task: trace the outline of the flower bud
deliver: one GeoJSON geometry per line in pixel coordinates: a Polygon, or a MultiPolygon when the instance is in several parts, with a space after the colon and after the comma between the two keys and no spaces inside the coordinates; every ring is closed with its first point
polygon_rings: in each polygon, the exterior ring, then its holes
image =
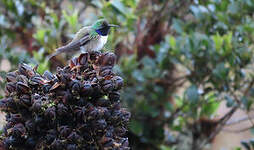
{"type": "Polygon", "coordinates": [[[124,82],[123,84],[123,80],[120,76],[116,76],[112,78],[115,91],[116,90],[120,90],[123,86],[124,82]]]}
{"type": "Polygon", "coordinates": [[[20,63],[19,68],[18,70],[21,75],[24,75],[28,77],[31,77],[35,75],[35,73],[32,67],[29,66],[25,64],[21,64],[20,63]]]}
{"type": "Polygon", "coordinates": [[[48,130],[46,136],[45,135],[45,140],[47,145],[51,144],[56,140],[57,136],[57,132],[55,130],[51,129],[52,130],[48,130]]]}
{"type": "Polygon", "coordinates": [[[28,137],[30,138],[27,138],[25,144],[28,149],[34,149],[36,145],[36,139],[32,137],[28,137]]]}
{"type": "Polygon", "coordinates": [[[57,114],[61,116],[63,116],[67,114],[68,112],[68,108],[64,106],[64,104],[59,103],[57,106],[57,114]]]}
{"type": "Polygon", "coordinates": [[[11,135],[12,136],[7,137],[9,138],[4,139],[4,141],[3,141],[5,149],[9,149],[9,147],[18,147],[22,145],[23,141],[22,142],[21,138],[18,138],[11,135]]]}
{"type": "Polygon", "coordinates": [[[112,66],[103,66],[105,67],[101,67],[99,71],[99,75],[103,77],[115,75],[114,74],[112,71],[112,66]]]}
{"type": "Polygon", "coordinates": [[[86,117],[90,120],[98,119],[99,115],[99,113],[98,109],[94,107],[92,110],[88,110],[88,117],[86,117]]]}
{"type": "Polygon", "coordinates": [[[12,97],[7,98],[1,99],[0,104],[0,106],[1,110],[6,111],[15,112],[17,108],[16,104],[12,97]]]}
{"type": "Polygon", "coordinates": [[[52,149],[57,150],[63,150],[64,149],[64,145],[62,141],[59,139],[55,139],[50,146],[52,149]]]}
{"type": "Polygon", "coordinates": [[[82,53],[78,58],[78,63],[81,65],[87,65],[88,61],[88,53],[82,53]]]}
{"type": "Polygon", "coordinates": [[[115,102],[116,102],[120,100],[120,92],[116,91],[113,91],[109,93],[109,97],[110,101],[115,102]]]}
{"type": "Polygon", "coordinates": [[[17,123],[21,123],[23,120],[22,115],[20,114],[11,114],[11,117],[7,120],[10,122],[17,124],[17,123]]]}
{"type": "Polygon", "coordinates": [[[114,141],[112,138],[108,137],[103,137],[100,142],[101,142],[101,143],[105,149],[113,149],[114,141]]]}
{"type": "Polygon", "coordinates": [[[103,91],[108,92],[112,91],[114,88],[112,80],[106,80],[102,81],[101,85],[102,83],[102,87],[103,91]]]}
{"type": "Polygon", "coordinates": [[[31,120],[28,120],[25,122],[25,126],[28,132],[31,134],[35,132],[35,122],[31,120]]]}
{"type": "Polygon", "coordinates": [[[17,75],[16,72],[9,72],[8,74],[7,72],[6,78],[7,82],[16,82],[17,80],[16,79],[17,75]]]}
{"type": "Polygon", "coordinates": [[[71,84],[71,90],[74,95],[78,94],[78,92],[79,94],[81,90],[81,86],[80,82],[76,81],[73,81],[71,84]]]}
{"type": "Polygon", "coordinates": [[[42,105],[42,104],[41,100],[37,100],[36,102],[35,100],[32,106],[33,107],[30,107],[31,110],[35,112],[37,112],[41,111],[42,105]]]}
{"type": "Polygon", "coordinates": [[[17,82],[21,82],[25,84],[28,84],[28,78],[24,75],[18,75],[16,78],[17,82]]]}
{"type": "Polygon", "coordinates": [[[28,94],[25,94],[20,96],[20,101],[21,105],[26,106],[27,106],[27,107],[32,105],[30,97],[28,94]]]}
{"type": "Polygon", "coordinates": [[[17,82],[16,87],[17,92],[22,94],[27,93],[29,93],[30,89],[28,85],[24,83],[20,82],[17,82]]]}
{"type": "Polygon", "coordinates": [[[82,140],[82,137],[81,136],[77,134],[78,133],[74,131],[72,132],[71,132],[67,138],[69,140],[73,142],[77,143],[82,140]]]}
{"type": "Polygon", "coordinates": [[[47,81],[40,76],[35,76],[31,77],[31,78],[29,83],[33,85],[40,85],[38,84],[42,85],[47,83],[47,81]]]}
{"type": "Polygon", "coordinates": [[[56,118],[56,111],[54,106],[50,107],[48,107],[45,111],[45,116],[50,120],[55,120],[56,118]]]}
{"type": "Polygon", "coordinates": [[[116,55],[114,53],[108,52],[106,53],[104,53],[99,56],[98,61],[99,66],[114,66],[114,65],[116,61],[116,55]]]}
{"type": "Polygon", "coordinates": [[[100,132],[105,130],[105,129],[107,126],[107,121],[106,123],[105,119],[99,119],[101,120],[97,120],[94,124],[93,126],[94,126],[96,130],[100,132]]]}
{"type": "Polygon", "coordinates": [[[90,82],[85,82],[82,86],[81,90],[81,94],[84,95],[89,96],[87,95],[91,94],[92,90],[93,90],[91,85],[90,82]]]}
{"type": "Polygon", "coordinates": [[[49,93],[50,89],[51,89],[52,85],[48,84],[43,84],[42,87],[44,93],[49,93]]]}
{"type": "Polygon", "coordinates": [[[52,73],[47,70],[43,73],[43,77],[48,80],[54,80],[56,78],[52,73]]]}
{"type": "Polygon", "coordinates": [[[15,125],[12,129],[11,134],[16,137],[19,137],[24,136],[25,132],[26,134],[26,129],[22,123],[19,123],[15,125]]]}
{"type": "Polygon", "coordinates": [[[85,121],[87,116],[86,115],[86,110],[88,110],[84,107],[77,107],[74,109],[74,113],[78,121],[80,120],[84,120],[85,121]]]}
{"type": "Polygon", "coordinates": [[[5,88],[8,93],[12,93],[16,91],[16,84],[12,82],[8,82],[10,83],[7,83],[5,88]]]}
{"type": "Polygon", "coordinates": [[[61,137],[66,137],[71,133],[71,129],[67,126],[60,126],[62,127],[58,127],[60,128],[58,129],[61,137]]]}
{"type": "Polygon", "coordinates": [[[78,148],[76,144],[68,144],[66,148],[66,150],[78,150],[78,148]]]}
{"type": "Polygon", "coordinates": [[[76,58],[71,59],[70,63],[69,64],[69,65],[71,69],[78,65],[78,58],[74,57],[76,58]]]}

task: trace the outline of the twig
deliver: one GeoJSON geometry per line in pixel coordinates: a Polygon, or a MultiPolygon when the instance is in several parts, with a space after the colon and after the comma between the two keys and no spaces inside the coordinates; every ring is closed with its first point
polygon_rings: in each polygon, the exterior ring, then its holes
{"type": "Polygon", "coordinates": [[[244,132],[254,127],[252,126],[250,127],[244,128],[239,130],[225,129],[221,130],[225,132],[238,133],[244,132]]]}
{"type": "Polygon", "coordinates": [[[254,123],[251,117],[250,116],[249,112],[247,112],[247,116],[249,121],[251,122],[252,126],[254,126],[254,123]]]}
{"type": "Polygon", "coordinates": [[[226,126],[234,125],[242,122],[247,120],[254,119],[254,115],[252,116],[246,116],[242,118],[240,118],[236,120],[230,121],[226,123],[226,126]]]}
{"type": "Polygon", "coordinates": [[[183,75],[185,76],[181,76],[179,77],[174,79],[175,82],[181,80],[185,79],[189,77],[189,75],[183,75]]]}
{"type": "Polygon", "coordinates": [[[238,108],[238,106],[234,106],[231,110],[218,121],[218,124],[214,132],[205,140],[200,144],[198,149],[199,149],[205,146],[205,144],[212,140],[218,133],[222,130],[226,123],[231,117],[238,108]]]}
{"type": "Polygon", "coordinates": [[[254,79],[252,79],[252,80],[244,92],[245,97],[246,96],[251,88],[254,84],[254,79]]]}
{"type": "Polygon", "coordinates": [[[174,111],[169,118],[164,121],[164,123],[167,123],[171,121],[179,116],[179,114],[184,107],[186,106],[186,102],[184,102],[181,106],[174,111]]]}
{"type": "MultiPolygon", "coordinates": [[[[227,114],[218,121],[218,124],[214,132],[205,140],[200,144],[199,148],[205,147],[204,146],[205,144],[213,139],[223,128],[227,123],[227,122],[238,108],[240,105],[240,100],[232,93],[238,105],[234,106],[227,114]]],[[[243,93],[244,95],[242,96],[246,96],[253,85],[254,83],[254,78],[243,93]]],[[[249,130],[247,129],[251,129],[249,127],[244,129],[239,130],[239,132],[249,130]]],[[[249,120],[249,117],[248,118],[249,120]]]]}

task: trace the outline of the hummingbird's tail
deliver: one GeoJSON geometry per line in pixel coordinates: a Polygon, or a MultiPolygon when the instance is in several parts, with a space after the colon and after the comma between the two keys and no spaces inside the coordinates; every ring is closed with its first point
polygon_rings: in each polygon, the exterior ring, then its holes
{"type": "Polygon", "coordinates": [[[49,60],[55,56],[60,54],[63,53],[68,52],[79,51],[80,49],[80,42],[78,41],[76,42],[72,42],[65,46],[63,46],[59,48],[57,48],[55,52],[47,57],[47,60],[49,60]]]}
{"type": "Polygon", "coordinates": [[[55,50],[57,51],[52,54],[48,56],[47,55],[47,60],[49,60],[55,56],[66,51],[67,50],[63,47],[61,47],[55,50]]]}

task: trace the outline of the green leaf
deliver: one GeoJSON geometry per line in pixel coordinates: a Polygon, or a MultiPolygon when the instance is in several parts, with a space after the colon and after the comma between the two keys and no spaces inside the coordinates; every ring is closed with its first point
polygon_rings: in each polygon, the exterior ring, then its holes
{"type": "Polygon", "coordinates": [[[171,148],[165,145],[161,145],[160,148],[160,150],[171,150],[171,148]]]}
{"type": "Polygon", "coordinates": [[[240,12],[239,11],[240,7],[239,9],[240,5],[239,2],[232,1],[228,6],[228,12],[232,14],[236,14],[240,12]]]}
{"type": "Polygon", "coordinates": [[[244,97],[241,98],[241,101],[245,108],[245,109],[250,110],[250,108],[253,102],[251,100],[247,99],[248,98],[244,96],[244,97]]]}
{"type": "Polygon", "coordinates": [[[196,5],[191,5],[190,8],[194,15],[197,19],[203,19],[205,15],[205,13],[209,13],[208,12],[207,8],[201,5],[195,6],[196,5]]]}
{"type": "Polygon", "coordinates": [[[166,102],[165,104],[165,108],[169,111],[171,112],[171,110],[172,112],[174,108],[171,102],[166,102]]]}
{"type": "Polygon", "coordinates": [[[206,102],[201,109],[201,115],[210,116],[214,114],[217,110],[220,105],[220,101],[216,101],[216,97],[213,93],[209,93],[208,95],[208,99],[207,97],[206,102]]]}
{"type": "Polygon", "coordinates": [[[232,42],[231,44],[232,40],[232,32],[229,32],[229,33],[223,36],[224,40],[225,48],[224,53],[227,54],[231,53],[232,51],[232,42]]]}
{"type": "Polygon", "coordinates": [[[241,141],[241,145],[247,150],[251,150],[251,148],[248,142],[246,141],[241,141]]]}
{"type": "Polygon", "coordinates": [[[249,129],[252,135],[253,133],[254,135],[254,127],[253,127],[249,129]]]}
{"type": "Polygon", "coordinates": [[[193,104],[197,103],[199,99],[198,89],[196,85],[192,85],[186,90],[185,95],[187,100],[188,100],[193,104]]]}
{"type": "Polygon", "coordinates": [[[174,37],[173,36],[169,36],[169,43],[171,48],[176,49],[176,41],[174,37]]]}
{"type": "Polygon", "coordinates": [[[50,15],[53,20],[54,26],[55,24],[56,29],[58,29],[60,25],[60,22],[56,14],[57,13],[52,12],[50,15]]]}
{"type": "Polygon", "coordinates": [[[132,132],[137,135],[140,136],[143,134],[143,126],[141,122],[134,120],[132,120],[129,125],[131,126],[129,127],[132,132]]]}
{"type": "Polygon", "coordinates": [[[38,67],[37,71],[41,74],[42,74],[47,70],[49,69],[48,65],[49,67],[48,61],[43,61],[45,62],[41,62],[38,67]]]}
{"type": "Polygon", "coordinates": [[[32,36],[41,44],[45,43],[44,42],[44,38],[47,32],[47,29],[38,29],[34,35],[32,36]]]}
{"type": "Polygon", "coordinates": [[[125,3],[124,4],[133,8],[136,8],[138,1],[136,0],[131,0],[125,1],[127,0],[121,2],[125,3]]]}
{"type": "Polygon", "coordinates": [[[0,71],[0,76],[3,80],[4,79],[6,78],[6,74],[8,74],[4,71],[0,71]]]}
{"type": "Polygon", "coordinates": [[[221,63],[217,64],[215,69],[213,70],[213,74],[218,78],[222,80],[223,79],[227,78],[228,76],[229,69],[225,67],[225,64],[224,63],[221,63]]]}
{"type": "Polygon", "coordinates": [[[181,34],[183,32],[183,28],[184,24],[181,20],[177,19],[173,19],[173,25],[172,26],[175,31],[179,34],[181,34]]]}
{"type": "Polygon", "coordinates": [[[221,49],[223,44],[223,39],[217,32],[217,34],[212,36],[212,38],[214,42],[216,51],[219,52],[220,52],[221,49]]]}
{"type": "Polygon", "coordinates": [[[112,0],[111,3],[111,5],[124,15],[127,16],[131,15],[130,14],[130,12],[128,8],[126,7],[125,6],[120,0],[112,0]]]}
{"type": "Polygon", "coordinates": [[[249,140],[249,141],[251,145],[252,149],[254,149],[254,139],[253,138],[249,140]]]}
{"type": "Polygon", "coordinates": [[[235,103],[235,102],[230,96],[226,95],[225,98],[227,103],[226,104],[227,107],[232,107],[235,103]]]}
{"type": "Polygon", "coordinates": [[[144,77],[141,71],[139,70],[134,70],[132,73],[133,78],[140,82],[145,82],[146,79],[144,77]]]}
{"type": "Polygon", "coordinates": [[[74,32],[76,32],[78,24],[78,11],[76,8],[73,13],[72,11],[72,14],[69,15],[64,9],[63,12],[62,12],[65,19],[71,27],[74,32]]]}
{"type": "Polygon", "coordinates": [[[180,107],[184,104],[183,100],[184,101],[180,96],[176,96],[174,97],[175,101],[174,101],[176,106],[179,107],[180,107]]]}

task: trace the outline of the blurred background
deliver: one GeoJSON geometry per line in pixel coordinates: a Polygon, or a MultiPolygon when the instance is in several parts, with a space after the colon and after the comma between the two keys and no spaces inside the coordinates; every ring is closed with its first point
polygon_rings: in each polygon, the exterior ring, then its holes
{"type": "MultiPolygon", "coordinates": [[[[56,57],[50,61],[45,60],[47,56],[53,53],[55,49],[68,43],[82,26],[90,25],[99,18],[105,18],[111,23],[120,25],[121,28],[111,30],[108,42],[104,48],[115,53],[118,59],[115,72],[124,78],[125,84],[121,97],[122,105],[132,113],[128,134],[130,145],[133,150],[254,150],[254,119],[253,107],[254,95],[254,58],[253,54],[254,50],[253,40],[254,36],[254,0],[249,0],[0,0],[0,75],[1,97],[4,96],[5,73],[16,69],[21,62],[34,66],[38,64],[38,72],[42,73],[47,70],[55,72],[57,66],[64,66],[72,56],[63,54],[56,57]]],[[[1,124],[4,125],[4,114],[1,114],[1,124]]]]}

